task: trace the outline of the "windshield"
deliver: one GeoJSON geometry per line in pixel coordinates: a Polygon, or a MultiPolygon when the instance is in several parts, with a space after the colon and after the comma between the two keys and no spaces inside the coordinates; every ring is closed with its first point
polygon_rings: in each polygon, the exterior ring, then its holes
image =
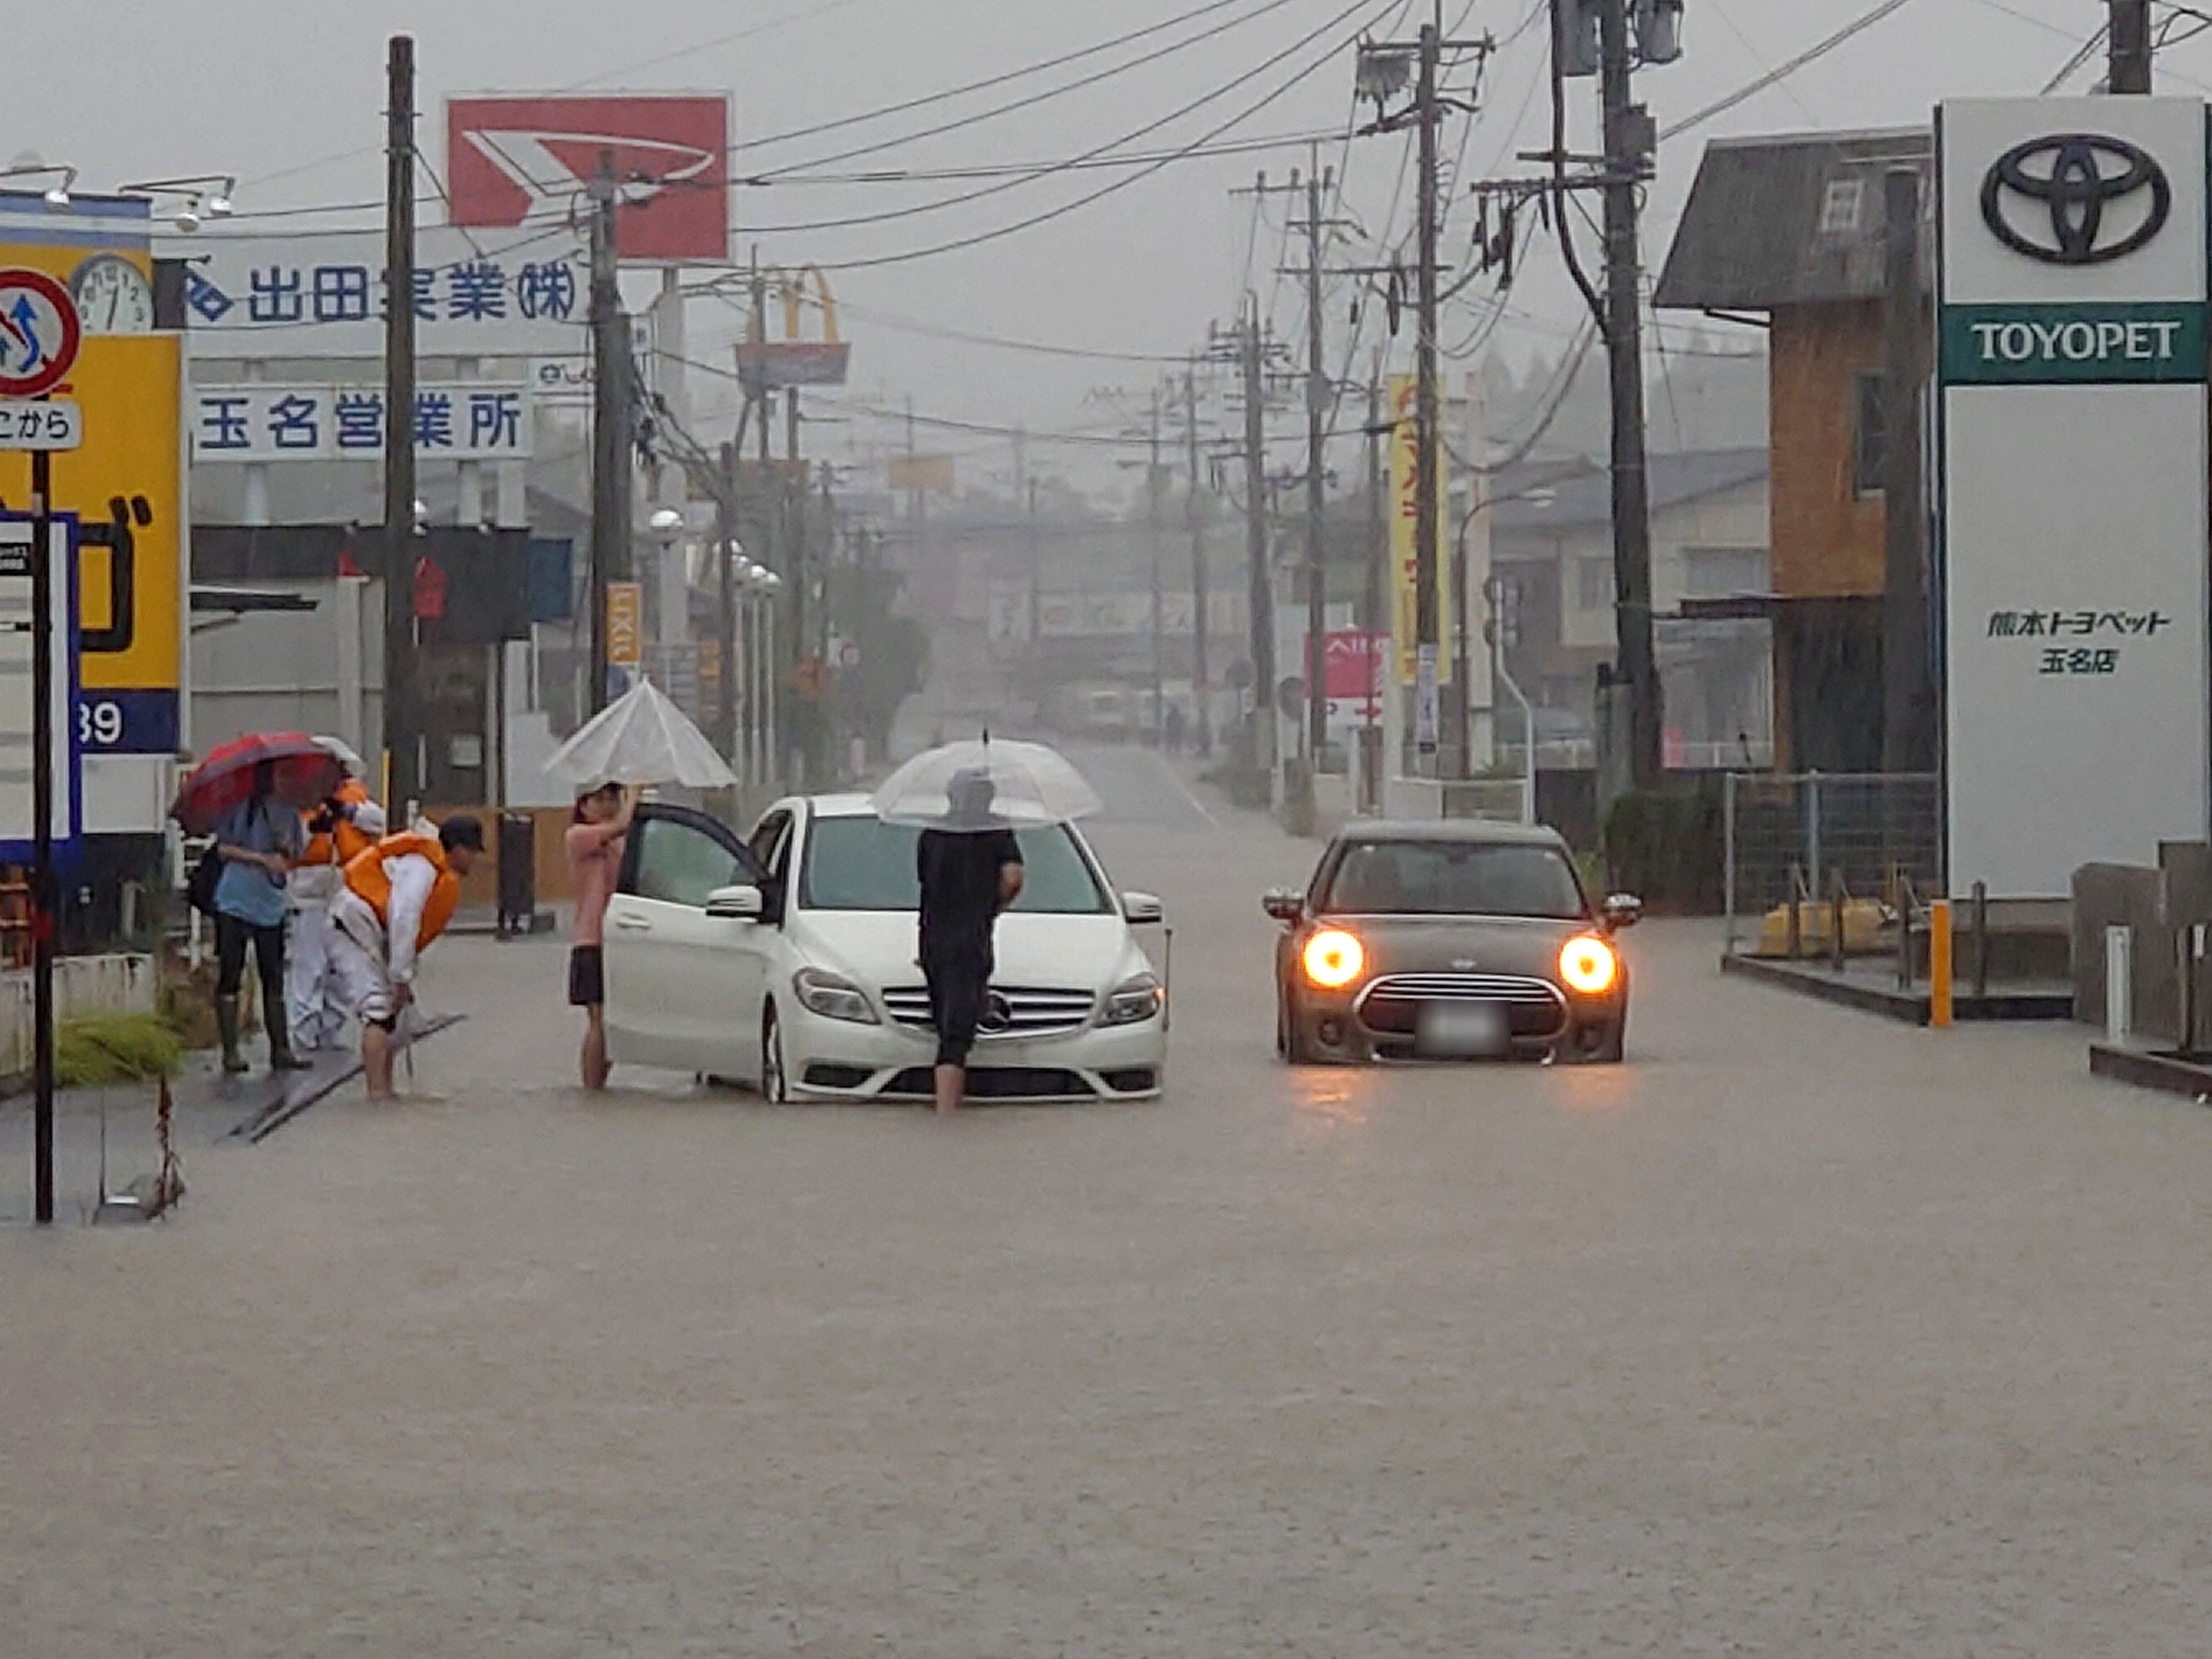
{"type": "Polygon", "coordinates": [[[1578,920],[1588,912],[1572,868],[1560,851],[1547,846],[1460,842],[1391,842],[1346,843],[1330,878],[1320,909],[1334,913],[1486,915],[1578,920]]]}
{"type": "MultiPolygon", "coordinates": [[[[809,836],[800,885],[800,907],[817,910],[916,912],[920,908],[915,847],[920,831],[912,826],[891,824],[869,816],[817,818],[809,836]]],[[[1107,914],[1111,905],[1071,830],[1063,824],[1018,830],[1016,835],[1024,861],[1024,885],[1012,909],[1014,913],[1082,915],[1107,914]]]]}

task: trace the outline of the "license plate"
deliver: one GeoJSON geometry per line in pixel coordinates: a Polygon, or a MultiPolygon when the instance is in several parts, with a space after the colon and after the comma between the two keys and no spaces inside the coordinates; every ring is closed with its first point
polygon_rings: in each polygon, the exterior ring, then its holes
{"type": "Polygon", "coordinates": [[[1421,1006],[1417,1023],[1416,1051],[1421,1056],[1442,1059],[1498,1058],[1510,1052],[1510,1033],[1505,1011],[1494,1006],[1454,1002],[1428,1002],[1421,1006]]]}

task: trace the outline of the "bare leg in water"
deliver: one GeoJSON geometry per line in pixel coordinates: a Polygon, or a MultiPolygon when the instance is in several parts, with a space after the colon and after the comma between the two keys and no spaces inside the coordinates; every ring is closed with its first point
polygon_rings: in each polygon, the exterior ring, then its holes
{"type": "Polygon", "coordinates": [[[583,1084],[587,1090],[597,1091],[605,1089],[611,1072],[608,1055],[603,1005],[591,1005],[586,1007],[587,1028],[582,1043],[580,1065],[583,1084]]]}

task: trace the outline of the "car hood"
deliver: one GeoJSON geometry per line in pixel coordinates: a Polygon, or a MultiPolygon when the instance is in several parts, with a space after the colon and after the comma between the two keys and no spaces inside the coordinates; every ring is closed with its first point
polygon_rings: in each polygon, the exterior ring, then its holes
{"type": "MultiPolygon", "coordinates": [[[[994,983],[1010,987],[1107,990],[1150,967],[1119,915],[1071,915],[1013,914],[1000,916],[994,933],[994,983]]],[[[872,990],[919,985],[917,919],[912,913],[810,911],[800,913],[789,932],[792,945],[802,958],[844,974],[872,990]]]]}
{"type": "Polygon", "coordinates": [[[1533,976],[1556,981],[1559,949],[1571,937],[1598,931],[1589,921],[1450,916],[1333,916],[1322,919],[1317,927],[1341,927],[1360,939],[1366,955],[1365,978],[1406,972],[1461,972],[1533,976]]]}

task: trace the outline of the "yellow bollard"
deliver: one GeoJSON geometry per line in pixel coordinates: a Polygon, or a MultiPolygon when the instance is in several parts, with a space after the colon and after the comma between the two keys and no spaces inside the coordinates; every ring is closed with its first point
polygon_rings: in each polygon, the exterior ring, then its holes
{"type": "Polygon", "coordinates": [[[1948,900],[1936,900],[1929,904],[1930,1026],[1948,1029],[1953,1024],[1953,937],[1952,905],[1948,900]]]}

